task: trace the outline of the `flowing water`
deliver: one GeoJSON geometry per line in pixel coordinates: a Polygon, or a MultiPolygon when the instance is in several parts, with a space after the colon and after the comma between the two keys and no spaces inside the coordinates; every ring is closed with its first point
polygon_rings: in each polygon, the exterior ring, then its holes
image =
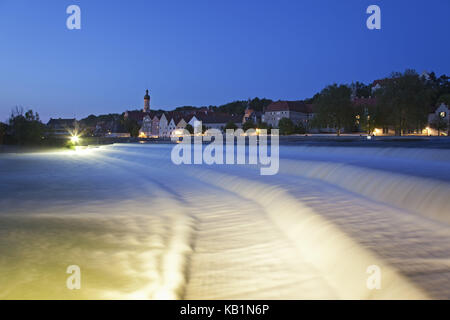
{"type": "Polygon", "coordinates": [[[445,149],[281,146],[280,172],[273,176],[261,176],[257,165],[173,165],[169,157],[173,145],[153,144],[118,144],[110,146],[74,151],[0,155],[0,299],[325,299],[450,298],[450,151],[445,149]],[[81,271],[81,290],[69,290],[66,285],[67,267],[78,265],[81,271]],[[369,290],[367,268],[372,265],[379,266],[381,271],[381,289],[369,290]]]}

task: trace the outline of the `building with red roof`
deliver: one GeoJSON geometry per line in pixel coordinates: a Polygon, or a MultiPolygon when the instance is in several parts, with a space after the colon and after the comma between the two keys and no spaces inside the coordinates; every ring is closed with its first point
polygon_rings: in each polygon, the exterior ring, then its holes
{"type": "Polygon", "coordinates": [[[296,124],[302,123],[306,127],[308,123],[313,116],[313,107],[311,104],[307,104],[303,101],[278,101],[272,103],[266,107],[263,121],[272,126],[273,127],[278,127],[279,120],[283,118],[287,118],[291,120],[296,124]]]}

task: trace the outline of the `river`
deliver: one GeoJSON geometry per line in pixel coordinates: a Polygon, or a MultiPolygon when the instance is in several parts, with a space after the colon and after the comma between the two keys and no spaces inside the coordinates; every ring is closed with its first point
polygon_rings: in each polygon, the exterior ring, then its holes
{"type": "Polygon", "coordinates": [[[170,159],[172,144],[116,144],[108,146],[71,151],[12,154],[0,154],[0,299],[403,299],[450,298],[450,149],[366,147],[284,145],[280,147],[280,162],[278,175],[262,176],[257,165],[174,165],[170,159]],[[66,285],[68,266],[79,266],[81,273],[81,289],[69,290],[66,285]],[[369,266],[380,268],[380,289],[368,288],[369,266]]]}

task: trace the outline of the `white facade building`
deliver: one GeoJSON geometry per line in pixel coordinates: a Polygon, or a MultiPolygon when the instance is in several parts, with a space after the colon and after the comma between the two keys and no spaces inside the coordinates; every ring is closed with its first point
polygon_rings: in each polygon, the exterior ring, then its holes
{"type": "Polygon", "coordinates": [[[146,115],[143,119],[141,128],[140,128],[139,132],[139,136],[143,138],[146,138],[151,136],[152,134],[152,120],[149,115],[146,115]]]}
{"type": "Polygon", "coordinates": [[[189,124],[194,128],[194,134],[200,133],[201,135],[202,131],[202,123],[196,116],[192,116],[188,123],[189,124]]]}
{"type": "Polygon", "coordinates": [[[172,117],[168,123],[167,130],[169,138],[171,135],[172,137],[173,132],[176,130],[176,126],[175,122],[173,118],[172,117]]]}
{"type": "Polygon", "coordinates": [[[159,120],[159,137],[170,137],[170,134],[168,130],[168,121],[165,115],[166,114],[162,114],[159,120]]]}
{"type": "Polygon", "coordinates": [[[295,125],[302,123],[306,129],[308,122],[312,119],[313,115],[311,106],[306,104],[302,101],[278,101],[269,105],[266,109],[264,115],[264,121],[268,124],[277,129],[279,121],[283,118],[287,118],[291,120],[295,125]]]}

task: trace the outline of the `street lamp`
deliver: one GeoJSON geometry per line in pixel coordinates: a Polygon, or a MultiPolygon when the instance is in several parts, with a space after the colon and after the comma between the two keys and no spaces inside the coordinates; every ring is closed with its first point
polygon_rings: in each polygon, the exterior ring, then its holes
{"type": "Polygon", "coordinates": [[[79,136],[75,135],[73,135],[72,137],[71,135],[70,141],[75,144],[77,144],[80,140],[79,136]]]}

